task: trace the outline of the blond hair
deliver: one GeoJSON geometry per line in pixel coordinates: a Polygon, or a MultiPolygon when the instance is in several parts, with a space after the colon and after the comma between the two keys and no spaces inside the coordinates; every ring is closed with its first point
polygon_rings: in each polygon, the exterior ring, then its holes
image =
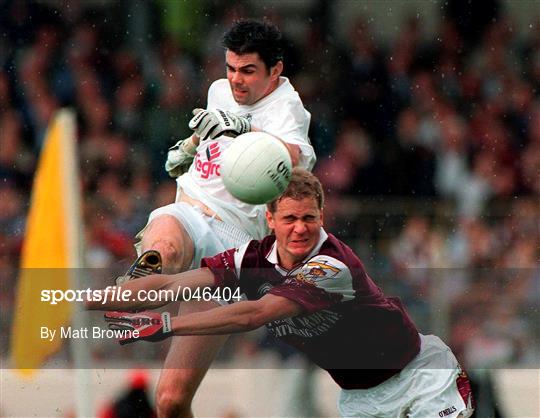
{"type": "Polygon", "coordinates": [[[275,213],[277,207],[277,203],[284,198],[291,198],[295,200],[300,200],[306,198],[312,198],[316,200],[319,209],[322,209],[324,205],[324,194],[322,186],[317,177],[307,170],[299,168],[294,168],[292,171],[291,180],[286,190],[277,198],[267,203],[268,212],[275,213]]]}

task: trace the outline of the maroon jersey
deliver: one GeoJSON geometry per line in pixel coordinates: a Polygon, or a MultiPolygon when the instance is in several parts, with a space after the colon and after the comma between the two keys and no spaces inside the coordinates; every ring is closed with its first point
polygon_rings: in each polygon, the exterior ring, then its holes
{"type": "Polygon", "coordinates": [[[216,285],[220,287],[239,288],[251,300],[256,300],[269,293],[290,299],[301,305],[304,310],[303,314],[266,324],[270,333],[304,352],[314,363],[327,370],[338,384],[345,389],[369,388],[379,384],[398,372],[414,358],[421,348],[418,331],[398,298],[386,297],[367,274],[360,260],[349,247],[332,235],[322,230],[318,245],[302,263],[288,271],[279,266],[274,236],[269,236],[260,241],[252,241],[237,250],[229,250],[212,257],[203,259],[201,265],[212,270],[216,278],[216,285]]]}

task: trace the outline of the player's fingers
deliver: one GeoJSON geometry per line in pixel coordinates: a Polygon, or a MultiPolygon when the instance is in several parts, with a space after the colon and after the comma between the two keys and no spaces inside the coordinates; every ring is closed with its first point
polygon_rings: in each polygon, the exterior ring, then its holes
{"type": "Polygon", "coordinates": [[[211,131],[216,128],[215,122],[212,118],[208,117],[203,120],[200,127],[199,126],[200,137],[202,141],[204,141],[208,139],[211,131]]]}
{"type": "Polygon", "coordinates": [[[209,133],[207,130],[207,132],[202,135],[201,135],[200,139],[202,142],[206,141],[209,137],[209,133]]]}
{"type": "Polygon", "coordinates": [[[195,130],[195,131],[199,136],[202,140],[202,138],[206,139],[208,132],[213,126],[211,122],[212,121],[203,121],[195,130]]]}
{"type": "MultiPolygon", "coordinates": [[[[207,112],[203,110],[203,111],[199,112],[190,120],[188,124],[189,128],[193,130],[197,128],[201,122],[201,120],[203,120],[208,113],[207,112]]],[[[197,110],[201,110],[203,109],[195,109],[197,110]]]]}
{"type": "Polygon", "coordinates": [[[215,139],[218,136],[223,133],[220,128],[219,125],[215,125],[208,133],[208,137],[211,139],[215,139]]]}
{"type": "Polygon", "coordinates": [[[198,129],[203,132],[209,129],[209,128],[213,122],[213,117],[212,119],[208,113],[200,120],[200,121],[198,125],[198,129]]]}
{"type": "Polygon", "coordinates": [[[198,136],[199,136],[200,140],[201,141],[205,141],[207,138],[208,130],[206,129],[199,129],[195,131],[198,136]]]}
{"type": "Polygon", "coordinates": [[[133,319],[131,314],[124,312],[108,312],[104,314],[105,321],[109,322],[114,321],[133,322],[133,319]]]}
{"type": "Polygon", "coordinates": [[[116,311],[107,311],[106,313],[105,311],[104,317],[106,320],[113,319],[118,319],[124,316],[125,314],[124,312],[116,311]]]}
{"type": "Polygon", "coordinates": [[[192,110],[192,113],[194,116],[200,113],[201,111],[202,113],[205,109],[200,108],[196,108],[192,110]]]}
{"type": "Polygon", "coordinates": [[[121,322],[111,322],[108,324],[108,328],[111,330],[134,331],[135,329],[135,327],[133,325],[121,322]]]}

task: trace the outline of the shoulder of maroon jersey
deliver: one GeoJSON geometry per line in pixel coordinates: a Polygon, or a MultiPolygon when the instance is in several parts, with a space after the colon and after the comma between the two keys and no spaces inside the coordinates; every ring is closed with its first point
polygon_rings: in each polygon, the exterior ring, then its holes
{"type": "Polygon", "coordinates": [[[260,247],[262,251],[266,255],[269,253],[272,247],[276,240],[275,235],[271,234],[273,235],[268,235],[258,242],[260,243],[260,247]]]}
{"type": "Polygon", "coordinates": [[[345,261],[349,262],[353,262],[353,261],[362,265],[362,263],[360,259],[349,246],[342,241],[337,238],[332,234],[328,232],[328,237],[321,247],[319,253],[322,254],[329,255],[335,258],[342,259],[347,259],[345,261]]]}
{"type": "Polygon", "coordinates": [[[318,253],[305,262],[301,268],[296,274],[294,279],[297,284],[314,286],[330,294],[339,295],[338,300],[345,301],[353,300],[355,296],[355,289],[353,283],[353,278],[347,264],[342,261],[342,257],[334,257],[329,254],[318,253]]]}
{"type": "Polygon", "coordinates": [[[270,263],[265,259],[270,251],[275,240],[275,235],[270,235],[260,240],[254,240],[250,241],[247,247],[242,260],[242,268],[253,268],[261,266],[261,264],[270,263]]]}
{"type": "Polygon", "coordinates": [[[361,260],[347,244],[337,238],[332,234],[328,232],[328,237],[321,247],[319,254],[331,256],[342,261],[348,266],[350,270],[356,273],[361,272],[366,275],[365,268],[361,260]]]}

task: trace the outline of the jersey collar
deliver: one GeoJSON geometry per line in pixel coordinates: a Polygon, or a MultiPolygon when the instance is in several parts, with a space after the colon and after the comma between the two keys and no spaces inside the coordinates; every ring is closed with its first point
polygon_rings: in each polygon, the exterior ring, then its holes
{"type": "MultiPolygon", "coordinates": [[[[318,254],[323,244],[327,239],[328,235],[324,229],[325,228],[321,228],[319,240],[317,244],[306,258],[298,265],[302,265],[305,262],[310,259],[317,254],[318,254]]],[[[284,273],[289,273],[289,271],[281,267],[278,262],[277,247],[275,240],[266,258],[270,263],[274,264],[276,269],[284,273]]]]}

